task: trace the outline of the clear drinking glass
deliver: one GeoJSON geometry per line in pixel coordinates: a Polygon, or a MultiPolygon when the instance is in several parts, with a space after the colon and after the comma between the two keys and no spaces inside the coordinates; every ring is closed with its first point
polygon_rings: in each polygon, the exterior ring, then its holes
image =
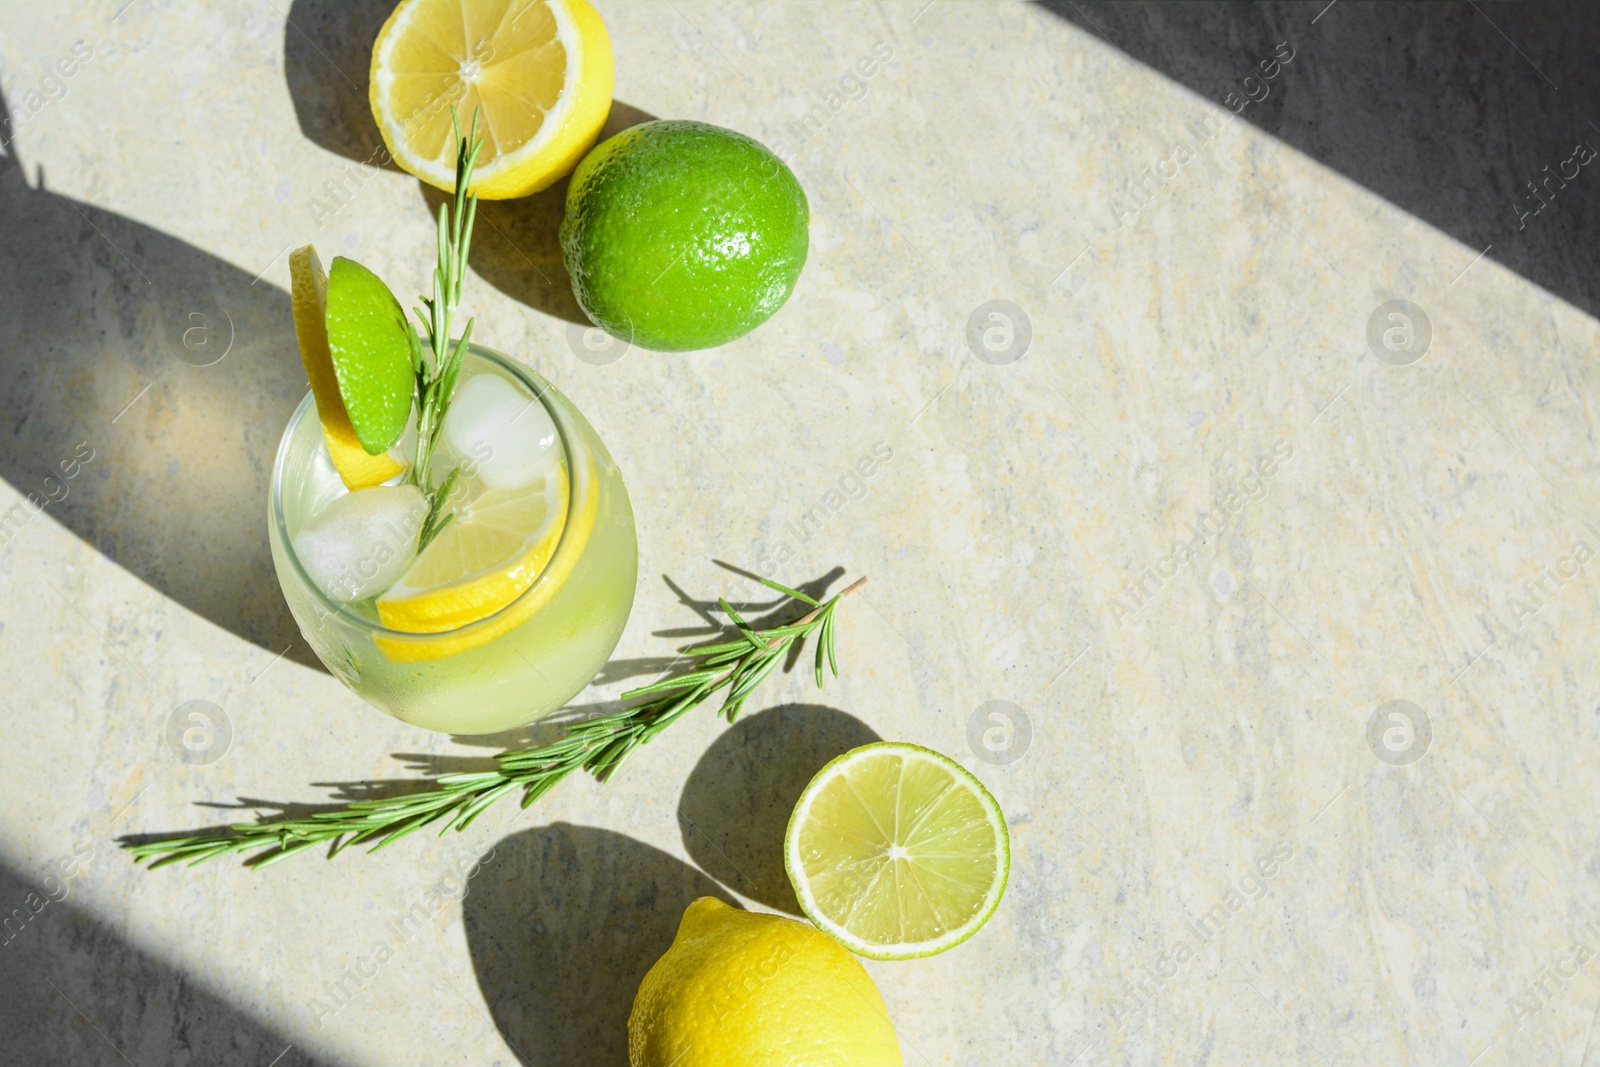
{"type": "Polygon", "coordinates": [[[454,630],[425,634],[397,631],[327,596],[308,576],[294,549],[294,537],[307,520],[342,490],[327,454],[313,396],[308,393],[289,422],[279,447],[270,487],[268,525],[275,568],[283,593],[305,639],[328,670],[369,703],[411,725],[459,734],[487,734],[526,725],[563,706],[599,672],[620,638],[631,608],[638,573],[634,518],[621,474],[593,428],[572,403],[537,373],[490,349],[470,345],[464,359],[462,382],[475,373],[496,373],[524,386],[547,409],[560,437],[570,484],[567,519],[553,556],[529,588],[497,613],[454,630]]]}

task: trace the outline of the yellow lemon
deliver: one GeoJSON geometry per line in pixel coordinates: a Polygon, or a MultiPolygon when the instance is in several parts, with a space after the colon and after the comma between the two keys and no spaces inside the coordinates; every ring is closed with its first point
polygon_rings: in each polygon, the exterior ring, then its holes
{"type": "Polygon", "coordinates": [[[610,110],[614,77],[611,45],[602,20],[586,0],[403,0],[386,22],[374,44],[369,98],[380,133],[398,166],[446,192],[454,189],[456,151],[450,110],[454,107],[464,136],[476,109],[481,109],[478,130],[484,141],[470,190],[486,200],[529,196],[568,174],[590,150],[610,110]]]}
{"type": "Polygon", "coordinates": [[[402,470],[402,465],[386,453],[371,456],[363,448],[355,432],[341,396],[330,350],[326,324],[328,278],[312,245],[306,245],[293,251],[290,256],[292,311],[302,360],[315,400],[329,455],[345,486],[354,490],[380,485],[402,470]]]}
{"type": "Polygon", "coordinates": [[[671,947],[644,976],[628,1022],[630,1067],[883,1067],[902,1063],[897,1037],[875,983],[851,953],[811,925],[780,916],[739,911],[712,897],[701,897],[686,909],[671,947]]]}

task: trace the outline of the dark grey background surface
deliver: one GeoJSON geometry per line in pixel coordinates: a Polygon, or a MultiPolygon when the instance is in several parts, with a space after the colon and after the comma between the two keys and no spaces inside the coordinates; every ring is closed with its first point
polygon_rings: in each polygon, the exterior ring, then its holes
{"type": "Polygon", "coordinates": [[[1239,94],[1254,65],[1285,41],[1295,49],[1294,60],[1266,85],[1266,97],[1243,108],[1240,117],[1459,240],[1594,316],[1600,309],[1600,157],[1563,183],[1559,171],[1581,141],[1600,154],[1600,2],[1451,2],[1405,3],[1352,0],[1292,2],[1109,2],[1105,0],[1040,0],[1043,7],[1223,107],[1230,92],[1239,94]]]}

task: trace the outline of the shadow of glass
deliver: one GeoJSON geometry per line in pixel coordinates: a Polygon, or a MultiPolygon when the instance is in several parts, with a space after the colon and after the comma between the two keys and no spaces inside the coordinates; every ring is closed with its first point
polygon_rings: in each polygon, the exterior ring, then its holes
{"type": "MultiPolygon", "coordinates": [[[[1331,8],[1288,1],[1242,4],[1039,0],[1043,8],[1179,83],[1465,244],[1472,253],[1488,247],[1487,256],[1594,316],[1600,309],[1600,168],[1568,162],[1580,141],[1600,151],[1600,136],[1588,111],[1600,94],[1600,70],[1591,59],[1600,45],[1600,19],[1590,2],[1528,4],[1484,0],[1473,5],[1345,1],[1331,8]],[[1294,50],[1291,62],[1278,66],[1273,57],[1280,42],[1294,50]]],[[[1153,158],[1124,161],[1128,178],[1132,176],[1153,158]]],[[[1192,138],[1174,123],[1170,135],[1192,138]]]]}
{"type": "MultiPolygon", "coordinates": [[[[133,947],[104,922],[73,906],[74,882],[52,873],[41,887],[0,864],[0,917],[6,920],[0,940],[0,1008],[5,1062],[41,1065],[219,1063],[273,1064],[277,1067],[307,1067],[318,1062],[279,1033],[197,984],[194,979],[133,947]]],[[[99,860],[120,863],[120,855],[99,860]]]]}
{"type": "MultiPolygon", "coordinates": [[[[289,414],[306,393],[287,294],[220,259],[127,218],[48,191],[42,170],[31,186],[13,147],[0,161],[0,351],[0,475],[21,493],[47,503],[43,512],[164,596],[272,653],[321,669],[294,624],[275,577],[266,533],[267,493],[276,448],[289,414]]],[[[24,506],[7,520],[20,540],[31,535],[24,506]]]]}
{"type": "Polygon", "coordinates": [[[585,1067],[628,1063],[626,1022],[640,981],[673,940],[684,908],[699,896],[726,896],[702,873],[670,855],[628,837],[601,829],[557,823],[508,836],[484,857],[463,904],[464,926],[480,989],[499,1030],[524,1063],[550,1067],[585,1067]]]}
{"type": "Polygon", "coordinates": [[[797,704],[775,707],[737,721],[707,749],[685,783],[677,813],[686,851],[704,870],[734,890],[769,907],[797,915],[801,912],[785,870],[783,852],[786,828],[795,804],[815,774],[831,759],[861,745],[882,740],[871,728],[845,712],[819,705],[797,704]]]}

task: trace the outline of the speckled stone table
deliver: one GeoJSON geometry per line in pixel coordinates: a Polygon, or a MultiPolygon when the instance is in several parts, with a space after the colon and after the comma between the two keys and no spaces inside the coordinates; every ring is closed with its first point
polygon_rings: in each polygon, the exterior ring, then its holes
{"type": "MultiPolygon", "coordinates": [[[[599,2],[617,51],[615,129],[649,116],[695,118],[745,131],[788,155],[811,200],[812,256],[791,302],[758,332],[715,352],[597,358],[576,318],[553,239],[561,191],[484,209],[468,299],[484,339],[552,379],[592,419],[625,472],[640,528],[637,606],[613,662],[574,705],[602,707],[712,625],[715,597],[770,607],[760,587],[717,561],[828,589],[871,575],[839,617],[840,679],[819,694],[804,671],[773,678],[737,727],[697,713],[637,754],[611,785],[573,777],[528,813],[494,808],[465,835],[414,838],[375,856],[144,872],[117,850],[118,836],[210,825],[362,792],[375,780],[472,765],[514,738],[454,739],[409,729],[366,707],[312,661],[281,604],[266,548],[264,491],[279,432],[305,389],[292,342],[286,250],[305,241],[364,261],[403,292],[418,291],[431,259],[430,194],[376,157],[362,73],[383,5],[311,0],[215,5],[98,0],[84,7],[7,5],[0,76],[16,133],[0,166],[0,691],[6,729],[0,755],[0,1060],[33,1064],[619,1064],[636,984],[698,894],[793,911],[777,848],[790,802],[822,761],[871,737],[908,739],[961,757],[1008,811],[1015,860],[1006,900],[979,937],[928,961],[871,965],[911,1064],[1600,1064],[1592,1041],[1600,950],[1600,702],[1596,320],[1249,125],[1042,7],[953,2],[756,5],[599,2]]],[[[1320,40],[1307,6],[1290,50],[1320,40]]]]}

